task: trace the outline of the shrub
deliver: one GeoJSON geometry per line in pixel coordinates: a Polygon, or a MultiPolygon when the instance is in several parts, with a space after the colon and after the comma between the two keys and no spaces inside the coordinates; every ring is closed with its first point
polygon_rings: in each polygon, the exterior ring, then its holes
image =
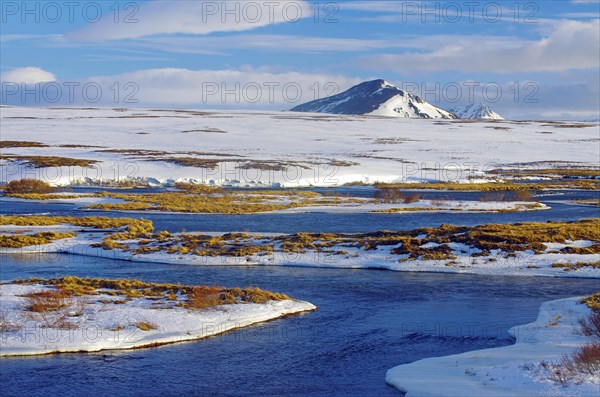
{"type": "Polygon", "coordinates": [[[6,318],[6,313],[5,315],[4,311],[0,311],[0,333],[10,332],[13,331],[17,331],[21,329],[22,325],[11,321],[6,318]]]}
{"type": "Polygon", "coordinates": [[[419,197],[420,197],[418,193],[405,193],[398,189],[392,188],[381,188],[375,192],[374,197],[375,199],[385,203],[397,203],[401,202],[406,203],[411,203],[419,201],[419,197]]]}
{"type": "Polygon", "coordinates": [[[593,342],[582,346],[576,350],[570,355],[563,356],[561,363],[567,372],[574,374],[585,374],[594,375],[600,371],[600,342],[593,342]]]}
{"type": "Polygon", "coordinates": [[[490,192],[487,192],[479,196],[479,201],[484,202],[492,202],[505,201],[506,196],[506,192],[500,191],[494,191],[490,192]]]}
{"type": "Polygon", "coordinates": [[[584,298],[579,302],[585,304],[592,310],[596,312],[596,311],[600,311],[600,293],[596,293],[592,295],[584,298]]]}
{"type": "Polygon", "coordinates": [[[145,321],[141,321],[133,324],[134,326],[143,331],[149,331],[158,329],[158,327],[156,324],[149,322],[145,321]]]}
{"type": "Polygon", "coordinates": [[[405,194],[403,198],[403,202],[407,204],[417,202],[419,201],[420,195],[417,193],[412,193],[408,194],[409,193],[405,194]]]}
{"type": "Polygon", "coordinates": [[[62,287],[52,291],[44,291],[31,293],[24,295],[28,300],[27,310],[36,313],[44,313],[57,311],[68,306],[69,302],[68,301],[69,296],[62,287]]]}
{"type": "Polygon", "coordinates": [[[209,307],[213,307],[225,303],[221,301],[220,291],[222,290],[218,287],[213,285],[209,287],[207,286],[201,286],[193,287],[191,291],[188,295],[188,299],[185,305],[186,308],[191,309],[204,309],[209,307]]]}
{"type": "Polygon", "coordinates": [[[66,316],[63,315],[46,321],[46,326],[50,328],[52,328],[64,330],[73,330],[79,328],[78,324],[75,323],[68,320],[66,316]]]}
{"type": "Polygon", "coordinates": [[[527,190],[516,190],[518,191],[513,191],[511,196],[514,201],[533,201],[533,195],[531,191],[527,190]]]}
{"type": "Polygon", "coordinates": [[[437,208],[438,207],[443,207],[447,205],[446,200],[445,200],[441,198],[435,198],[437,199],[432,199],[431,202],[432,205],[437,208]]]}
{"type": "Polygon", "coordinates": [[[403,195],[401,191],[397,189],[391,188],[379,188],[374,194],[374,198],[382,202],[389,203],[394,203],[398,202],[402,199],[403,195]]]}
{"type": "Polygon", "coordinates": [[[7,195],[18,194],[36,193],[41,194],[53,193],[55,189],[51,185],[44,181],[32,179],[19,179],[21,180],[10,181],[7,185],[5,190],[7,195]]]}
{"type": "Polygon", "coordinates": [[[276,301],[289,299],[288,295],[261,290],[260,288],[253,288],[249,287],[241,291],[241,296],[244,301],[247,302],[259,304],[262,304],[272,300],[276,301]]]}
{"type": "Polygon", "coordinates": [[[593,336],[600,337],[600,311],[595,311],[590,314],[587,318],[578,320],[579,327],[578,328],[577,333],[587,336],[593,336]]]}

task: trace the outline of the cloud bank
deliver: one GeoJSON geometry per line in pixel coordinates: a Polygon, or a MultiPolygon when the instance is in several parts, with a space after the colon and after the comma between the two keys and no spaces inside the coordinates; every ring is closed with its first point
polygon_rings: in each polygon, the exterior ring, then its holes
{"type": "Polygon", "coordinates": [[[184,34],[203,35],[216,32],[245,31],[269,25],[288,22],[292,23],[310,15],[308,4],[303,0],[256,1],[248,0],[222,1],[201,0],[197,1],[168,1],[160,0],[141,4],[131,3],[133,7],[115,22],[114,15],[109,14],[96,23],[91,23],[81,29],[70,32],[66,35],[69,39],[77,41],[99,41],[125,39],[132,39],[161,34],[184,34]]]}
{"type": "Polygon", "coordinates": [[[9,70],[0,74],[0,81],[7,83],[19,83],[32,84],[44,82],[52,82],[56,80],[55,75],[49,72],[37,67],[23,67],[9,70]]]}

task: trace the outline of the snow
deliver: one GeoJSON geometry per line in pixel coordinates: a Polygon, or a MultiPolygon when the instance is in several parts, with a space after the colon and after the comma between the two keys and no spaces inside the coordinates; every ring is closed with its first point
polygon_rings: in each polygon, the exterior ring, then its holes
{"type": "Polygon", "coordinates": [[[484,104],[470,104],[463,107],[459,107],[449,110],[461,119],[476,119],[499,120],[504,120],[504,118],[490,108],[484,104]]]}
{"type": "Polygon", "coordinates": [[[405,182],[434,180],[453,181],[468,181],[472,178],[485,179],[485,171],[515,163],[558,162],[597,167],[600,149],[597,144],[599,131],[598,125],[582,128],[560,127],[542,122],[479,121],[466,123],[460,120],[429,120],[282,112],[208,112],[168,110],[63,109],[3,107],[1,112],[2,140],[36,141],[56,146],[33,148],[4,148],[2,155],[47,155],[99,160],[92,168],[64,167],[53,169],[35,169],[20,163],[0,161],[0,178],[2,182],[26,177],[37,177],[56,185],[66,185],[79,182],[91,183],[119,179],[151,179],[160,184],[187,181],[236,186],[279,186],[288,187],[311,186],[333,186],[351,182],[405,182]],[[155,150],[167,152],[169,157],[191,157],[219,160],[216,169],[188,167],[157,161],[147,161],[151,156],[129,156],[125,154],[99,151],[109,149],[155,150]],[[296,162],[284,171],[273,171],[237,168],[251,161],[296,162]],[[359,163],[351,166],[330,166],[332,160],[359,163]],[[59,147],[65,143],[102,147],[59,147]],[[226,133],[201,132],[216,127],[226,133]],[[505,127],[509,130],[497,131],[494,127],[505,127]]]}
{"type": "MultiPolygon", "coordinates": [[[[345,202],[343,197],[341,202],[336,204],[303,206],[268,212],[273,213],[292,214],[301,213],[366,213],[371,212],[386,213],[382,211],[398,211],[392,213],[427,212],[487,212],[510,211],[518,212],[525,211],[546,210],[552,208],[545,204],[529,202],[512,202],[498,201],[482,202],[478,201],[434,200],[420,200],[416,202],[407,204],[403,203],[389,204],[366,199],[354,198],[356,200],[362,200],[362,202],[345,202]]],[[[75,204],[79,207],[95,204],[110,203],[124,203],[124,200],[107,197],[68,198],[45,200],[31,200],[22,198],[0,197],[0,203],[4,201],[22,202],[75,204]]],[[[127,213],[177,213],[172,212],[145,210],[128,210],[127,213]]],[[[289,197],[278,200],[267,201],[271,203],[287,204],[292,201],[289,197]]]]}
{"type": "Polygon", "coordinates": [[[454,115],[444,110],[427,103],[390,83],[383,80],[374,80],[361,83],[339,94],[313,101],[295,107],[290,111],[341,114],[368,115],[401,118],[448,119],[455,119],[454,115]]]}
{"type": "Polygon", "coordinates": [[[67,317],[68,321],[77,325],[77,329],[65,330],[46,327],[42,319],[23,311],[27,298],[18,295],[41,291],[48,288],[40,285],[25,286],[21,285],[1,284],[0,289],[2,296],[0,306],[6,320],[19,325],[21,329],[2,333],[2,342],[0,346],[0,356],[34,355],[65,352],[91,352],[104,350],[127,349],[199,339],[292,314],[315,310],[315,306],[307,302],[294,300],[272,301],[262,304],[243,304],[219,306],[211,309],[194,311],[179,307],[168,309],[160,309],[152,308],[149,299],[137,298],[124,304],[104,304],[97,299],[111,300],[116,298],[108,295],[91,296],[81,315],[67,317]],[[157,326],[156,330],[143,331],[132,325],[142,321],[151,323],[157,326]],[[112,331],[121,324],[123,329],[112,331]]]}
{"type": "Polygon", "coordinates": [[[65,198],[57,196],[58,197],[45,200],[38,200],[25,198],[13,197],[8,197],[4,196],[0,198],[0,202],[4,201],[11,202],[25,202],[38,203],[45,204],[43,203],[62,204],[74,204],[80,206],[84,206],[107,203],[114,204],[126,202],[124,200],[107,197],[97,197],[87,196],[84,194],[74,194],[82,197],[71,197],[65,198]]]}
{"type": "Polygon", "coordinates": [[[421,103],[415,100],[415,98],[405,93],[405,95],[396,95],[380,105],[377,109],[369,113],[369,115],[378,116],[408,118],[420,118],[443,119],[450,119],[454,118],[451,113],[425,102],[421,103]]]}
{"type": "MultiPolygon", "coordinates": [[[[326,268],[385,269],[393,271],[452,273],[512,276],[529,276],[587,278],[600,278],[600,269],[591,267],[583,267],[577,270],[565,271],[561,268],[552,268],[553,263],[575,264],[579,262],[597,262],[598,254],[575,254],[553,253],[551,248],[540,254],[535,254],[529,251],[517,252],[511,257],[507,257],[504,253],[492,251],[489,256],[472,257],[471,254],[481,252],[480,250],[463,244],[452,242],[448,244],[458,258],[450,260],[404,260],[405,256],[390,253],[395,246],[380,246],[375,250],[362,250],[358,248],[340,245],[331,247],[332,251],[346,251],[348,254],[335,254],[308,250],[304,253],[298,253],[275,251],[267,255],[256,254],[242,257],[222,256],[211,257],[188,254],[170,254],[166,252],[154,252],[146,254],[133,254],[129,251],[117,250],[105,250],[91,245],[101,241],[105,234],[97,232],[83,232],[72,238],[55,241],[49,244],[19,248],[0,248],[0,254],[19,254],[62,253],[148,263],[163,263],[181,265],[216,266],[292,266],[326,268]]],[[[588,246],[590,241],[578,240],[568,246],[588,246]]],[[[267,234],[249,233],[258,241],[267,234]]],[[[225,233],[200,233],[220,236],[225,233]]],[[[28,227],[35,232],[37,227],[28,227]]],[[[552,248],[551,242],[545,245],[552,248]]]]}
{"type": "Polygon", "coordinates": [[[597,396],[600,388],[600,374],[588,377],[584,382],[564,387],[551,381],[539,373],[526,369],[543,361],[559,361],[562,355],[571,353],[576,347],[594,340],[598,342],[598,338],[575,335],[573,331],[578,319],[586,317],[591,311],[584,305],[577,303],[582,298],[570,298],[546,302],[541,307],[537,320],[532,323],[511,328],[508,332],[517,339],[514,345],[497,348],[474,351],[442,357],[430,358],[392,368],[386,373],[386,382],[406,393],[406,397],[427,396],[462,396],[466,397],[495,396],[597,396]]]}

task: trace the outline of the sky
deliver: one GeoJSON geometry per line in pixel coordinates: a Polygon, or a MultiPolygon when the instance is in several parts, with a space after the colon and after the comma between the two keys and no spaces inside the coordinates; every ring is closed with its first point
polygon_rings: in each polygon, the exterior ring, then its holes
{"type": "Polygon", "coordinates": [[[1,1],[0,74],[2,105],[127,107],[262,110],[285,110],[305,102],[339,93],[360,82],[382,78],[445,109],[482,102],[509,119],[599,119],[600,106],[600,0],[476,1],[351,1],[257,0],[237,1],[181,0],[159,1],[1,1]]]}

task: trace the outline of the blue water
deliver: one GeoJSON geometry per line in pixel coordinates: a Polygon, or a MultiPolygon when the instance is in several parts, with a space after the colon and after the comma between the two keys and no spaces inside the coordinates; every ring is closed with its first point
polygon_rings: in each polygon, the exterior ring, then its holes
{"type": "MultiPolygon", "coordinates": [[[[270,322],[199,341],[131,351],[5,359],[0,361],[0,384],[2,396],[296,396],[401,396],[397,390],[384,384],[385,372],[391,367],[425,358],[506,345],[514,342],[506,332],[510,327],[535,320],[540,304],[548,300],[591,293],[599,289],[599,280],[409,273],[369,270],[246,266],[211,267],[141,263],[60,254],[0,255],[0,280],[27,277],[57,277],[67,275],[116,278],[127,277],[160,282],[179,282],[185,284],[216,284],[230,287],[251,285],[282,292],[317,305],[318,311],[270,322]]],[[[406,214],[306,214],[223,216],[218,215],[132,214],[78,211],[73,205],[20,203],[0,201],[0,212],[8,214],[31,213],[83,216],[92,215],[145,217],[153,220],[157,229],[175,232],[183,230],[222,231],[247,230],[265,232],[319,231],[362,232],[386,229],[406,229],[450,223],[466,225],[525,221],[568,220],[600,216],[598,207],[552,203],[552,210],[521,213],[482,214],[434,213],[406,214]]],[[[547,201],[598,197],[596,192],[555,193],[540,198],[547,201]]],[[[452,198],[471,199],[473,193],[451,193],[452,198]]],[[[361,189],[365,197],[373,192],[361,189]]]]}
{"type": "Polygon", "coordinates": [[[483,276],[440,274],[416,274],[366,270],[259,267],[203,267],[134,263],[103,259],[60,255],[48,255],[27,259],[22,256],[2,255],[0,264],[2,279],[33,276],[46,277],[66,275],[139,278],[150,281],[217,284],[227,286],[257,285],[264,288],[283,292],[318,305],[318,311],[275,321],[204,340],[135,351],[64,355],[1,360],[0,365],[0,382],[3,396],[168,396],[172,395],[233,396],[400,396],[398,392],[384,383],[386,369],[423,358],[511,344],[507,331],[511,326],[534,321],[542,301],[589,293],[599,286],[597,280],[483,276]]]}
{"type": "MultiPolygon", "coordinates": [[[[307,213],[295,214],[208,215],[192,214],[172,214],[130,213],[77,210],[76,205],[44,203],[34,204],[27,202],[0,201],[0,212],[7,214],[46,214],[72,216],[102,216],[121,217],[125,216],[152,219],[156,230],[166,230],[170,232],[191,231],[220,232],[245,231],[286,233],[305,232],[368,232],[380,230],[408,230],[421,227],[436,227],[442,224],[452,224],[468,226],[490,223],[536,222],[555,221],[572,221],[587,217],[600,217],[600,207],[570,203],[564,203],[564,200],[599,199],[600,192],[578,191],[567,192],[544,192],[539,198],[541,202],[551,206],[550,210],[507,213],[460,213],[456,212],[444,213],[435,212],[421,213],[380,214],[373,213],[351,214],[307,213]]],[[[475,200],[479,194],[470,192],[419,192],[423,198],[443,197],[458,200],[475,200]]],[[[360,189],[360,193],[372,195],[372,190],[360,189]]]]}

